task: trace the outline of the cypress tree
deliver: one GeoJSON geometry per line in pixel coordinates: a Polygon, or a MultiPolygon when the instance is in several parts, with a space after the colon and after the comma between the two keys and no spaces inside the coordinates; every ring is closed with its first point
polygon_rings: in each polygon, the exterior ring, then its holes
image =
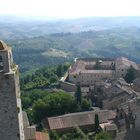
{"type": "Polygon", "coordinates": [[[95,121],[94,119],[95,125],[95,132],[97,133],[99,130],[99,121],[98,114],[95,114],[95,121]]]}
{"type": "Polygon", "coordinates": [[[59,65],[58,66],[56,72],[57,76],[60,77],[63,75],[63,69],[61,64],[59,65]]]}
{"type": "Polygon", "coordinates": [[[80,83],[77,84],[77,89],[75,95],[76,100],[77,104],[80,104],[81,106],[82,96],[81,90],[80,83]]]}

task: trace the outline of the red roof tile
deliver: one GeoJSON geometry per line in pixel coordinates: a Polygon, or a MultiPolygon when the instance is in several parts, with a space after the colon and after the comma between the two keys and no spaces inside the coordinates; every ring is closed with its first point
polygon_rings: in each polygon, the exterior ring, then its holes
{"type": "Polygon", "coordinates": [[[36,140],[49,140],[49,137],[47,133],[41,132],[36,132],[36,140]]]}

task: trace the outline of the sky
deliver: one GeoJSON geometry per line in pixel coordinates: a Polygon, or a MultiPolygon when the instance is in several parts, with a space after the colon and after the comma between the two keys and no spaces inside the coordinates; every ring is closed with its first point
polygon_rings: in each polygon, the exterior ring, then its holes
{"type": "Polygon", "coordinates": [[[80,17],[99,16],[140,16],[140,0],[0,0],[0,15],[5,15],[24,16],[41,17],[56,18],[75,18],[80,17]]]}

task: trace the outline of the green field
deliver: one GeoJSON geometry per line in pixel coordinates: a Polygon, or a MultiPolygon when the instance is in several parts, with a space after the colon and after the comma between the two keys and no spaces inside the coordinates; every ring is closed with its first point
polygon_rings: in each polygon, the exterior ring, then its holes
{"type": "Polygon", "coordinates": [[[54,57],[64,57],[64,58],[68,57],[69,54],[63,51],[56,49],[51,49],[51,48],[47,51],[42,53],[43,56],[54,57]]]}

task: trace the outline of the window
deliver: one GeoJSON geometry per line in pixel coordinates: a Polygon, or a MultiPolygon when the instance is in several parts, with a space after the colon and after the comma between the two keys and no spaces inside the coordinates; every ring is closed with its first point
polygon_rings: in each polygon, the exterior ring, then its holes
{"type": "Polygon", "coordinates": [[[3,60],[1,54],[0,57],[0,73],[3,69],[3,60]]]}
{"type": "Polygon", "coordinates": [[[2,56],[0,56],[0,62],[2,62],[2,56]]]}
{"type": "Polygon", "coordinates": [[[20,107],[17,107],[18,114],[20,111],[20,107]]]}

